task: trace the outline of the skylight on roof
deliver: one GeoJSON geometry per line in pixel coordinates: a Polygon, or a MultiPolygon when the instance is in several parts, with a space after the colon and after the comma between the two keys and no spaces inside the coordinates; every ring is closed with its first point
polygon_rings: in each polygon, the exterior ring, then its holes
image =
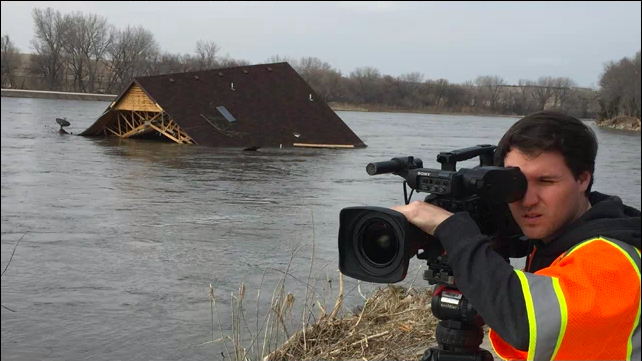
{"type": "Polygon", "coordinates": [[[219,111],[219,112],[228,122],[233,123],[237,121],[233,115],[223,106],[219,106],[215,108],[219,111]]]}

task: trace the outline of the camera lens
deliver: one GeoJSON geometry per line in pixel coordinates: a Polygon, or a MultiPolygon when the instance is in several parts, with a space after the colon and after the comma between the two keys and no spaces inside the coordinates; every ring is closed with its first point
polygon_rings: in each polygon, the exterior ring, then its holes
{"type": "Polygon", "coordinates": [[[359,238],[359,249],[366,260],[375,266],[380,267],[384,267],[391,263],[397,256],[399,244],[394,230],[391,224],[380,219],[373,219],[364,226],[359,238]]]}

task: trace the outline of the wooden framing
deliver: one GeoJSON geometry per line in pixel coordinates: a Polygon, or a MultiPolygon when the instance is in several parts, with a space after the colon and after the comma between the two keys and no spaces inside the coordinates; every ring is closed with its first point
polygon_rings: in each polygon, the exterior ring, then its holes
{"type": "Polygon", "coordinates": [[[177,143],[182,144],[195,144],[197,143],[186,134],[162,108],[151,99],[147,95],[137,83],[134,83],[119,100],[115,103],[110,104],[111,112],[114,112],[114,119],[104,126],[103,131],[104,135],[113,135],[122,138],[127,138],[151,132],[157,132],[177,143]]]}
{"type": "Polygon", "coordinates": [[[138,84],[134,83],[117,103],[112,105],[112,109],[121,110],[140,111],[157,112],[162,110],[154,101],[150,99],[140,86],[138,84]]]}
{"type": "Polygon", "coordinates": [[[159,133],[179,144],[196,144],[196,142],[175,123],[165,112],[161,111],[149,112],[151,111],[119,110],[112,110],[115,114],[115,119],[104,127],[103,133],[117,136],[121,138],[126,138],[154,131],[159,133]]]}

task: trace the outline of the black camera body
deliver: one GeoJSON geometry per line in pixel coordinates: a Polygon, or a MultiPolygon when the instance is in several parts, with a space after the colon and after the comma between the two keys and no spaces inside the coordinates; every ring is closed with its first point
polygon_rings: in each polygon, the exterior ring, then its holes
{"type": "MultiPolygon", "coordinates": [[[[516,251],[509,240],[521,236],[521,231],[510,214],[507,203],[522,199],[526,189],[526,179],[518,168],[496,167],[492,165],[495,145],[479,145],[474,147],[440,153],[436,160],[442,164],[442,169],[423,168],[423,161],[413,157],[394,158],[389,161],[368,164],[366,168],[369,175],[392,173],[404,178],[404,203],[409,204],[406,185],[414,191],[431,193],[423,200],[454,213],[467,211],[479,227],[481,232],[494,240],[495,248],[507,258],[516,251]],[[456,169],[456,162],[480,157],[480,165],[472,169],[456,169]]],[[[342,273],[350,277],[369,282],[380,283],[394,283],[402,281],[406,276],[410,258],[416,257],[434,262],[443,254],[443,249],[438,241],[408,222],[403,214],[388,208],[366,206],[345,208],[340,211],[339,243],[339,266],[342,273]]]]}

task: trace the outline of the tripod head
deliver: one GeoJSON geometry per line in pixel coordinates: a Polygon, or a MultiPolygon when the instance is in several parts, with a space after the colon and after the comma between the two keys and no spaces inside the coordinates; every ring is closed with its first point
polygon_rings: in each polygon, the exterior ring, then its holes
{"type": "MultiPolygon", "coordinates": [[[[437,285],[433,293],[431,308],[433,315],[440,320],[436,329],[437,347],[432,347],[426,350],[421,361],[493,361],[494,359],[490,352],[480,347],[484,339],[483,321],[474,308],[457,288],[451,267],[447,264],[447,254],[434,258],[427,259],[428,270],[424,272],[423,278],[431,285],[437,285]]],[[[417,258],[425,259],[420,253],[417,258]]]]}

